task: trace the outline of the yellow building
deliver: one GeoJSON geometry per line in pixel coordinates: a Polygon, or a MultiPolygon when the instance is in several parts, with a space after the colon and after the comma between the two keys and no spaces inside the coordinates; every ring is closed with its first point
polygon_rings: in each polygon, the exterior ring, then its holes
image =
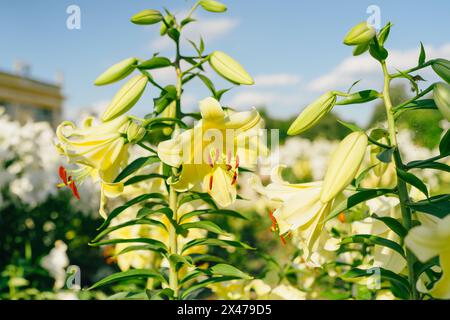
{"type": "Polygon", "coordinates": [[[48,121],[52,126],[56,126],[60,120],[64,98],[62,94],[62,89],[60,85],[52,84],[35,80],[25,76],[3,72],[0,71],[0,107],[4,107],[11,118],[18,121],[23,124],[29,121],[48,121]]]}

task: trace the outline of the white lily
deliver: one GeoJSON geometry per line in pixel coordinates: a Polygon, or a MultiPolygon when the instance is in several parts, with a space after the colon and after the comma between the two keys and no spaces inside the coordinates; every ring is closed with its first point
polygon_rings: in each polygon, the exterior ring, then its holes
{"type": "Polygon", "coordinates": [[[450,299],[450,216],[447,216],[442,219],[434,218],[425,220],[421,219],[422,225],[413,228],[409,232],[405,239],[405,244],[417,257],[420,261],[425,262],[434,257],[439,256],[439,262],[443,273],[441,277],[434,285],[429,294],[438,299],[450,299]]]}

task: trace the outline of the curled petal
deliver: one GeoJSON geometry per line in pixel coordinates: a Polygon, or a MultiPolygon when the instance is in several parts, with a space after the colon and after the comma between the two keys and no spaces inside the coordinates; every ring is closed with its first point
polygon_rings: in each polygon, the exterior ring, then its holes
{"type": "Polygon", "coordinates": [[[215,122],[224,120],[225,114],[219,102],[215,99],[211,97],[210,97],[200,101],[200,110],[202,117],[205,121],[211,121],[215,122]]]}

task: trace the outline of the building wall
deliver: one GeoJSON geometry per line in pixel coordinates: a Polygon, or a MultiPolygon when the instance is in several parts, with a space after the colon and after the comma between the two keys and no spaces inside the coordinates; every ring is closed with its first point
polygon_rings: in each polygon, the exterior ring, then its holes
{"type": "Polygon", "coordinates": [[[13,119],[23,123],[30,121],[46,121],[55,126],[59,123],[61,115],[64,98],[62,94],[62,90],[60,86],[39,81],[13,74],[0,72],[0,106],[5,107],[6,111],[13,119]]]}

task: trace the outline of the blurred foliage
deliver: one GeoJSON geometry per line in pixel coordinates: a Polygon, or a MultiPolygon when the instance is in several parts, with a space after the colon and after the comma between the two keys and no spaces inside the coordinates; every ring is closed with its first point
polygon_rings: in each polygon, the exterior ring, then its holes
{"type": "MultiPolygon", "coordinates": [[[[399,118],[398,125],[399,129],[410,129],[414,134],[414,142],[422,146],[432,149],[436,147],[439,143],[442,130],[437,124],[443,119],[440,113],[434,110],[417,110],[414,112],[406,112],[399,118]]],[[[405,85],[401,84],[398,84],[392,87],[391,95],[392,101],[394,105],[399,104],[412,97],[405,85]]],[[[375,106],[374,111],[367,127],[367,129],[387,120],[386,119],[384,102],[380,102],[375,106]]],[[[423,99],[432,98],[429,96],[425,96],[423,99]]]]}
{"type": "MultiPolygon", "coordinates": [[[[10,202],[0,210],[0,298],[13,298],[17,299],[34,298],[40,298],[45,299],[50,298],[54,282],[53,277],[41,265],[42,258],[48,254],[57,240],[61,240],[68,245],[67,253],[71,265],[77,265],[81,271],[81,287],[89,286],[101,277],[100,273],[110,273],[111,267],[106,265],[101,251],[88,245],[101,221],[91,215],[87,215],[71,207],[69,196],[66,192],[61,192],[56,196],[51,198],[35,208],[31,209],[18,202],[10,202]]],[[[6,193],[3,197],[9,197],[6,193]]]]}

